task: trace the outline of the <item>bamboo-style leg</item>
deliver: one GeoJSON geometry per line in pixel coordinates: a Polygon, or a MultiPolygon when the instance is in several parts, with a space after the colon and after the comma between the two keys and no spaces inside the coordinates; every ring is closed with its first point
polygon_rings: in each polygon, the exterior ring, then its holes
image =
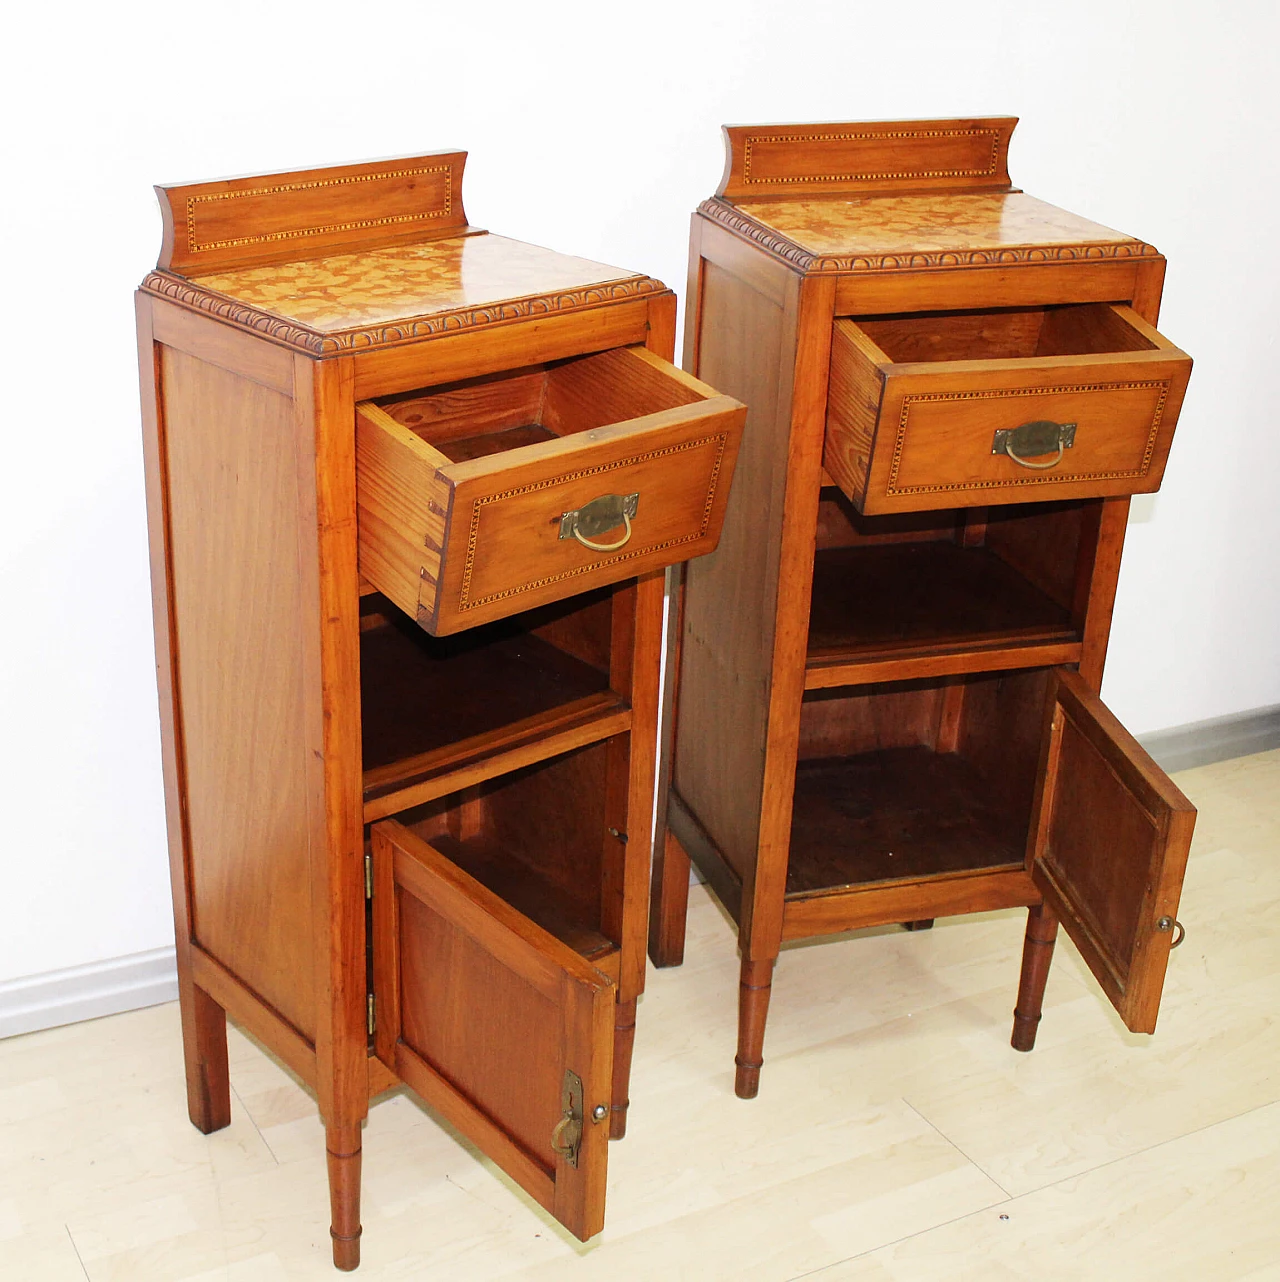
{"type": "Polygon", "coordinates": [[[333,1261],[336,1268],[345,1271],[356,1270],[360,1261],[360,1234],[361,1132],[360,1124],[326,1126],[326,1142],[331,1208],[331,1231],[333,1261]]]}
{"type": "Polygon", "coordinates": [[[180,986],[181,1010],[189,1117],[195,1127],[206,1135],[225,1127],[230,1123],[230,1095],[225,1011],[203,990],[189,982],[180,986]]]}
{"type": "Polygon", "coordinates": [[[740,976],[738,1050],[735,1060],[736,1067],[735,1092],[740,1099],[754,1099],[758,1093],[760,1072],[763,1062],[763,1041],[771,988],[771,981],[775,958],[759,960],[742,960],[740,976]]]}
{"type": "Polygon", "coordinates": [[[629,1085],[636,1028],[636,999],[626,1002],[620,1001],[616,1004],[615,1019],[612,1094],[610,1113],[610,1138],[615,1140],[625,1138],[629,1103],[629,1085]]]}
{"type": "Polygon", "coordinates": [[[1029,909],[1022,962],[1020,985],[1015,1010],[1011,1044],[1017,1051],[1028,1052],[1034,1047],[1058,926],[1058,920],[1047,907],[1041,905],[1029,909]]]}
{"type": "Polygon", "coordinates": [[[660,968],[682,965],[684,954],[690,871],[690,858],[671,831],[667,828],[661,849],[655,851],[652,871],[649,934],[649,953],[654,965],[660,968]]]}
{"type": "Polygon", "coordinates": [[[910,921],[906,921],[902,923],[903,928],[908,931],[925,931],[933,928],[935,919],[919,919],[910,921]]]}

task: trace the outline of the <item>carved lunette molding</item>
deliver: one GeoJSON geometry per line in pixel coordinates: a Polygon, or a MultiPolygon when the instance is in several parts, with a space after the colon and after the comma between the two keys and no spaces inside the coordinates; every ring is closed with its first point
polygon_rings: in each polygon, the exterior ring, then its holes
{"type": "Polygon", "coordinates": [[[562,292],[532,296],[330,333],[320,332],[274,314],[247,305],[230,296],[214,291],[175,274],[157,270],[148,274],[141,287],[144,291],[198,311],[315,356],[331,356],[396,346],[483,326],[524,320],[533,317],[592,308],[635,297],[668,292],[665,284],[652,278],[640,276],[562,292]]]}
{"type": "Polygon", "coordinates": [[[1160,256],[1154,246],[1135,240],[1099,243],[1064,244],[1049,246],[1019,246],[979,250],[914,251],[910,253],[874,255],[828,256],[815,254],[773,229],[758,222],[716,196],[702,202],[697,211],[737,235],[752,242],[805,273],[887,273],[962,267],[1011,266],[1078,261],[1160,256]]]}

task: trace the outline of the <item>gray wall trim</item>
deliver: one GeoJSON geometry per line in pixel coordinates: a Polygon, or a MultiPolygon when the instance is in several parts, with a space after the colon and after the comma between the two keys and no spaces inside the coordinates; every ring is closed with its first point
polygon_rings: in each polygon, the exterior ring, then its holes
{"type": "Polygon", "coordinates": [[[49,1028],[172,1001],[178,997],[175,952],[173,946],[0,983],[0,1038],[49,1028]]]}
{"type": "Polygon", "coordinates": [[[1244,755],[1280,748],[1280,704],[1138,736],[1141,743],[1163,769],[1170,772],[1188,769],[1244,755]]]}

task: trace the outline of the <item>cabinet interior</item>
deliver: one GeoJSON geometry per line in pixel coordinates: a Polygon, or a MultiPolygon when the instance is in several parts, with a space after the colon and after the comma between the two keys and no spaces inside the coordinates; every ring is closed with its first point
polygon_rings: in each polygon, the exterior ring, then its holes
{"type": "Polygon", "coordinates": [[[701,395],[626,349],[613,350],[492,374],[381,399],[377,405],[454,464],[579,433],[699,401],[701,395]]]}
{"type": "Polygon", "coordinates": [[[787,890],[793,896],[872,883],[916,879],[1023,863],[1043,730],[1048,668],[808,691],[802,705],[787,890]]]}
{"type": "Polygon", "coordinates": [[[858,317],[852,319],[894,363],[1009,359],[1155,350],[1156,345],[1108,304],[1088,304],[932,312],[858,317]]]}
{"type": "Polygon", "coordinates": [[[1090,503],[1042,503],[868,517],[859,513],[837,487],[825,487],[820,500],[808,642],[808,686],[853,684],[874,665],[929,663],[929,675],[972,669],[975,652],[988,654],[990,667],[1016,666],[1019,651],[1051,645],[1065,648],[1052,661],[1077,660],[1082,625],[1076,599],[1077,565],[1090,503]]]}
{"type": "Polygon", "coordinates": [[[620,940],[611,937],[602,907],[606,833],[606,784],[609,744],[603,741],[471,787],[398,814],[395,818],[515,909],[599,967],[617,953],[620,940]]]}
{"type": "Polygon", "coordinates": [[[393,814],[395,795],[430,778],[442,778],[462,766],[573,723],[597,720],[628,706],[626,696],[610,688],[614,588],[605,588],[445,637],[432,637],[378,593],[362,598],[360,647],[363,770],[367,819],[369,802],[379,801],[379,815],[393,814]]]}

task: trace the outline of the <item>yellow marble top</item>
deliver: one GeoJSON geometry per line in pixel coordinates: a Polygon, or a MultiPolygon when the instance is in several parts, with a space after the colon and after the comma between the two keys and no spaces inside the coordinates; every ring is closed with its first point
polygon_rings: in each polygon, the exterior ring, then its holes
{"type": "Polygon", "coordinates": [[[194,284],[322,333],[337,333],[362,326],[390,324],[419,317],[479,307],[537,295],[555,295],[636,277],[640,274],[494,235],[481,234],[431,242],[387,247],[291,263],[252,267],[189,277],[194,284]]]}
{"type": "Polygon", "coordinates": [[[993,193],[901,195],[764,200],[736,202],[733,209],[782,235],[814,255],[829,257],[878,256],[1001,250],[1014,248],[1123,243],[1142,245],[1138,240],[1021,193],[993,193]]]}

